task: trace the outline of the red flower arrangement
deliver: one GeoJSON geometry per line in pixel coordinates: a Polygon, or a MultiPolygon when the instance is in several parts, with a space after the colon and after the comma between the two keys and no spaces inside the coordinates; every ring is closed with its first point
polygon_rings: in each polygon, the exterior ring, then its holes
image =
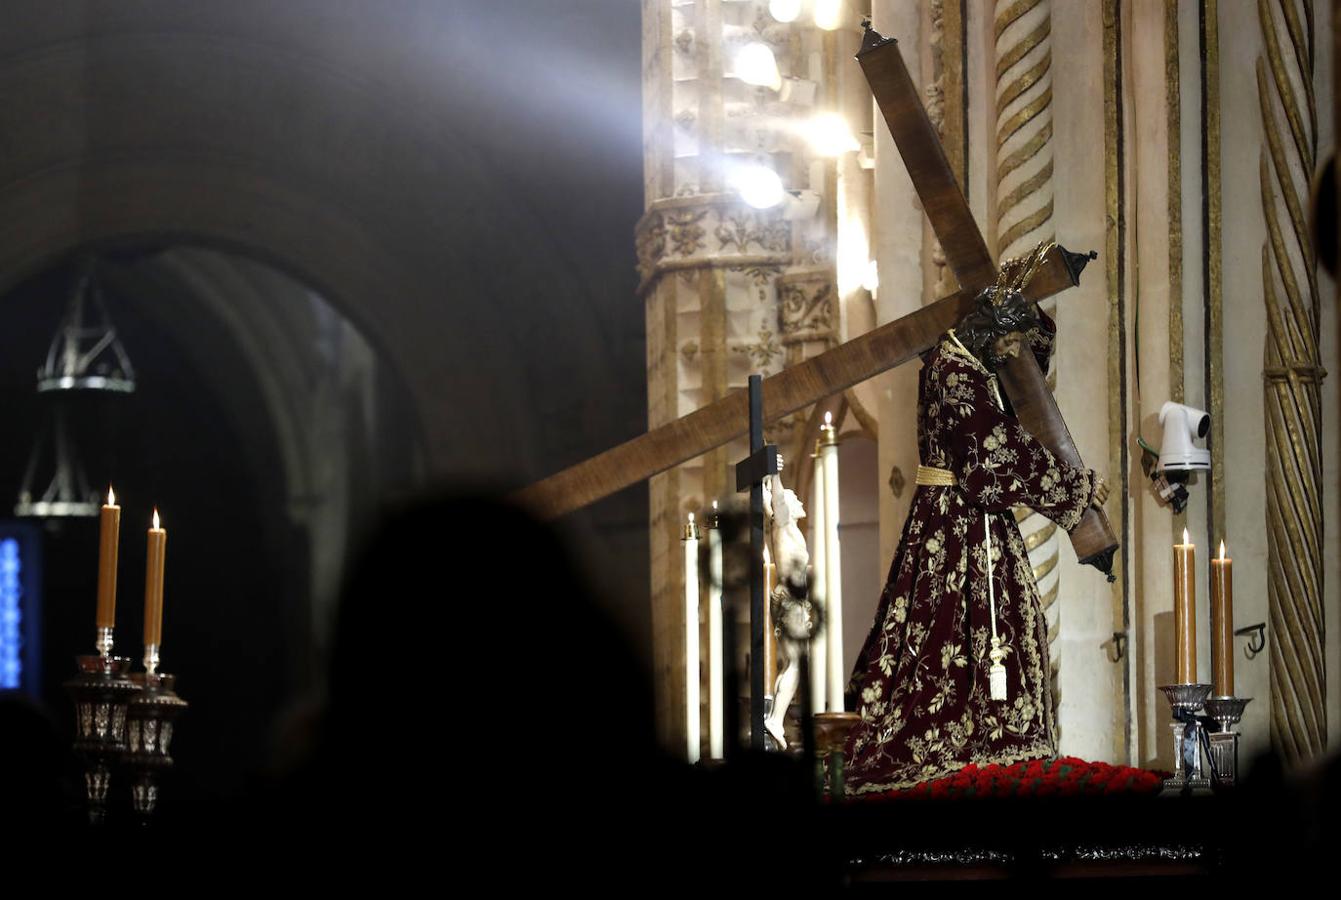
{"type": "Polygon", "coordinates": [[[863,796],[862,800],[914,797],[951,798],[978,797],[1030,797],[1120,795],[1148,795],[1161,790],[1165,773],[1098,762],[1090,762],[1074,757],[1059,757],[1051,760],[1034,760],[1005,765],[994,764],[981,767],[971,764],[955,773],[905,789],[863,796]]]}

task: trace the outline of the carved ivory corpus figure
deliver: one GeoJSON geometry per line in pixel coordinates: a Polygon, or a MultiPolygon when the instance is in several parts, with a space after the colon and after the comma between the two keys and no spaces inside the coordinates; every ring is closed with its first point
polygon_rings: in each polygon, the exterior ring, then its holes
{"type": "MultiPolygon", "coordinates": [[[[813,608],[809,599],[807,570],[809,556],[799,522],[805,515],[804,506],[793,491],[782,486],[780,473],[764,480],[764,507],[768,522],[769,548],[776,567],[777,581],[770,598],[772,618],[780,652],[785,658],[785,668],[780,672],[775,684],[772,710],[764,726],[780,748],[785,749],[784,725],[786,714],[798,687],[800,654],[815,630],[813,608]]],[[[784,463],[780,454],[777,467],[781,474],[784,463]]]]}

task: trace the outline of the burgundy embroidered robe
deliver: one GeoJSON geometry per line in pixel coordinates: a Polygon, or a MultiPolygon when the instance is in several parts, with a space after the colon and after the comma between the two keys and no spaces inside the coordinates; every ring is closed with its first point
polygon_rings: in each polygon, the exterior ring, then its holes
{"type": "MultiPolygon", "coordinates": [[[[1092,500],[1095,473],[1060,462],[1017,423],[985,366],[947,335],[926,357],[919,377],[918,442],[922,465],[951,470],[957,486],[918,486],[877,610],[874,625],[855,663],[849,687],[849,706],[862,716],[848,744],[847,781],[849,793],[898,789],[953,772],[968,764],[1006,763],[1056,755],[1055,716],[1050,688],[1046,622],[1026,549],[1013,514],[1013,507],[1031,507],[1069,532],[1092,500]],[[996,631],[1006,648],[1007,700],[990,700],[989,675],[992,630],[984,536],[990,532],[996,631]]],[[[1044,369],[1051,352],[1054,325],[1044,314],[1042,326],[1029,335],[1029,343],[1044,369]]]]}

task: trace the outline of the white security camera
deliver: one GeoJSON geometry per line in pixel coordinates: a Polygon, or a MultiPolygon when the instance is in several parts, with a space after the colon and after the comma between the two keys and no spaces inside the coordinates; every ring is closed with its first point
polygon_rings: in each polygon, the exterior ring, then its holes
{"type": "Polygon", "coordinates": [[[1183,473],[1211,468],[1210,454],[1209,450],[1195,446],[1195,441],[1204,438],[1208,433],[1210,425],[1210,415],[1203,410],[1170,401],[1164,404],[1159,414],[1159,419],[1164,431],[1158,461],[1158,472],[1183,473]]]}

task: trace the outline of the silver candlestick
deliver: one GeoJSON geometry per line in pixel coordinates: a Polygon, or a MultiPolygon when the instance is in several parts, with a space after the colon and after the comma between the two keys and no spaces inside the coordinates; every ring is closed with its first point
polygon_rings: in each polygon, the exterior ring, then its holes
{"type": "Polygon", "coordinates": [[[132,662],[129,658],[100,654],[76,656],[79,674],[64,684],[74,701],[76,720],[74,749],[83,762],[88,816],[91,824],[100,824],[104,821],[113,766],[125,750],[127,707],[130,699],[141,689],[127,677],[132,662]]]}
{"type": "Polygon", "coordinates": [[[1201,749],[1201,735],[1202,727],[1195,715],[1203,707],[1213,687],[1208,684],[1177,684],[1159,687],[1170,703],[1174,716],[1174,721],[1170,726],[1174,735],[1175,765],[1173,776],[1165,781],[1165,791],[1208,790],[1211,782],[1203,775],[1203,759],[1201,749]]]}
{"type": "Polygon", "coordinates": [[[122,760],[132,777],[132,806],[145,823],[152,817],[156,809],[161,778],[173,765],[170,748],[175,721],[189,705],[175,693],[175,675],[147,672],[136,678],[144,687],[128,704],[126,745],[122,760]]]}
{"type": "Polygon", "coordinates": [[[1233,787],[1237,782],[1239,734],[1234,728],[1241,720],[1246,706],[1253,698],[1239,698],[1230,696],[1208,698],[1204,704],[1206,713],[1218,723],[1219,730],[1208,734],[1215,778],[1214,787],[1233,787]]]}

